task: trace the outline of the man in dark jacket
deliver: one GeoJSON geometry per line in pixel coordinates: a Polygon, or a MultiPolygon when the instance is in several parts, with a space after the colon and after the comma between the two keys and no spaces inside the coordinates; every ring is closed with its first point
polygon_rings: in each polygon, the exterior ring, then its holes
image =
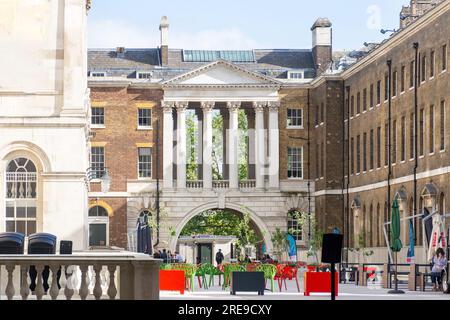
{"type": "Polygon", "coordinates": [[[222,252],[221,253],[221,249],[219,249],[219,250],[216,254],[216,261],[217,265],[223,264],[222,263],[224,259],[224,256],[222,252]]]}
{"type": "Polygon", "coordinates": [[[163,263],[168,263],[168,256],[166,250],[167,249],[163,249],[163,253],[162,251],[160,259],[164,260],[163,261],[163,263]]]}

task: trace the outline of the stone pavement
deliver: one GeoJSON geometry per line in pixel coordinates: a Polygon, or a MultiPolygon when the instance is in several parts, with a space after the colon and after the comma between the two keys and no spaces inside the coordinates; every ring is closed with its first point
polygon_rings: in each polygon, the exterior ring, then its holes
{"type": "MultiPolygon", "coordinates": [[[[303,295],[303,283],[301,278],[299,282],[300,286],[300,293],[298,292],[294,281],[287,281],[287,291],[284,287],[280,293],[277,282],[275,282],[275,292],[266,291],[264,296],[259,296],[255,293],[239,293],[235,296],[231,295],[229,290],[224,291],[218,286],[214,286],[208,290],[200,289],[196,278],[196,287],[194,292],[190,292],[186,291],[184,295],[176,292],[172,292],[164,291],[160,293],[161,300],[178,300],[182,299],[189,300],[330,300],[330,294],[313,293],[308,297],[303,295]]],[[[379,284],[372,284],[366,287],[359,287],[352,284],[341,284],[339,287],[339,296],[335,299],[340,300],[450,300],[450,295],[437,292],[432,292],[429,287],[426,292],[416,291],[408,291],[405,285],[399,286],[406,294],[398,295],[388,294],[389,289],[382,289],[379,284]]]]}

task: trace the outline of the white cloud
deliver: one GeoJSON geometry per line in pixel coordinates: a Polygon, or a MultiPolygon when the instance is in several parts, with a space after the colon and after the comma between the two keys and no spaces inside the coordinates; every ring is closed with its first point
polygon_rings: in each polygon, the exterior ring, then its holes
{"type": "MultiPolygon", "coordinates": [[[[122,21],[102,20],[98,21],[90,21],[88,27],[88,46],[91,48],[112,48],[122,46],[132,48],[139,48],[158,47],[160,36],[157,26],[148,30],[145,30],[134,25],[126,23],[122,21]]],[[[174,48],[197,49],[250,49],[263,47],[259,43],[241,32],[238,28],[232,28],[215,30],[217,29],[202,30],[194,33],[182,32],[169,31],[169,47],[174,48]]]]}

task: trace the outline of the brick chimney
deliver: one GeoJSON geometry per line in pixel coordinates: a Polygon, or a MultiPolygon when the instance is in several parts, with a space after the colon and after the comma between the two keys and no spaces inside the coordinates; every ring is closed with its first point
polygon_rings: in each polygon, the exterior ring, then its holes
{"type": "Polygon", "coordinates": [[[161,36],[160,52],[161,58],[161,62],[162,66],[167,66],[168,64],[168,36],[169,24],[167,16],[162,16],[159,28],[161,36]]]}
{"type": "Polygon", "coordinates": [[[328,69],[329,69],[332,62],[332,25],[331,21],[327,18],[318,18],[311,28],[312,34],[312,50],[314,62],[317,72],[317,77],[328,69]]]}

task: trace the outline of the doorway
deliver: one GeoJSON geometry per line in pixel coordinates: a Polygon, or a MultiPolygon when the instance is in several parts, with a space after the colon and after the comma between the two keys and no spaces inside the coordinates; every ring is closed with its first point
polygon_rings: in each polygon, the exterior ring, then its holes
{"type": "Polygon", "coordinates": [[[210,243],[206,243],[208,244],[198,244],[197,247],[197,263],[201,263],[202,264],[207,263],[212,264],[212,244],[210,243]]]}

